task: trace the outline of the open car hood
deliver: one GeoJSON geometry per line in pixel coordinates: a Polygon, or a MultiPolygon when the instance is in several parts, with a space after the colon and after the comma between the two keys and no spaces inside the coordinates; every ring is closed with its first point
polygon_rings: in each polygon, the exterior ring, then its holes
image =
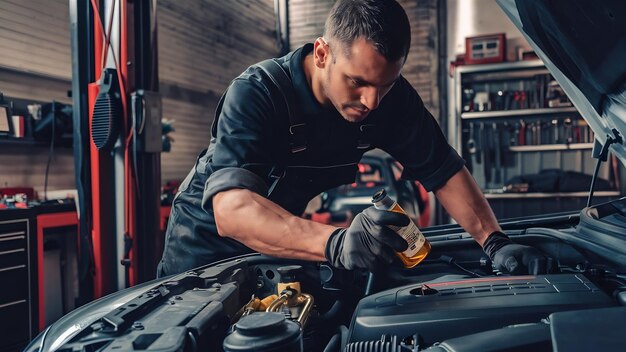
{"type": "MultiPolygon", "coordinates": [[[[626,2],[619,0],[588,1],[584,0],[496,0],[506,14],[522,33],[595,133],[596,141],[605,144],[607,136],[615,137],[614,129],[624,138],[626,131],[626,35],[626,2]]],[[[610,149],[626,166],[626,146],[621,142],[610,145],[610,149]]]]}

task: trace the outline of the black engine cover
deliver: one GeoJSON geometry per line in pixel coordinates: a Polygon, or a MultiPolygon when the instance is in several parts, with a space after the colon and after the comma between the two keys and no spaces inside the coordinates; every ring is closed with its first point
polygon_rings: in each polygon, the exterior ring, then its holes
{"type": "Polygon", "coordinates": [[[612,300],[581,274],[559,274],[538,276],[519,276],[467,279],[459,281],[436,282],[410,285],[392,289],[366,297],[359,302],[351,323],[349,342],[377,340],[384,334],[391,334],[401,337],[419,334],[427,345],[451,338],[503,327],[514,324],[535,323],[555,312],[591,308],[613,306],[612,300]]]}

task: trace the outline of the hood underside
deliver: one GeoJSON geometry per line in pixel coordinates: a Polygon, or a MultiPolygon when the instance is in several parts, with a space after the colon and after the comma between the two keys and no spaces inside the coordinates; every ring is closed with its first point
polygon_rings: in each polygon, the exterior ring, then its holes
{"type": "MultiPolygon", "coordinates": [[[[598,1],[576,0],[496,0],[506,14],[522,33],[595,133],[597,140],[604,144],[608,136],[615,137],[614,129],[624,138],[626,130],[626,2],[619,0],[602,0],[598,1]]],[[[611,144],[610,150],[626,165],[626,148],[624,143],[611,144]]]]}

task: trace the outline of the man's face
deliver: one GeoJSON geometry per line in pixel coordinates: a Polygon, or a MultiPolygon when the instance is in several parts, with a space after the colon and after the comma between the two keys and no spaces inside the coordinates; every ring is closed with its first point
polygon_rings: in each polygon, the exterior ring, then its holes
{"type": "Polygon", "coordinates": [[[381,100],[390,90],[398,78],[404,62],[403,59],[390,63],[375,49],[374,45],[364,39],[356,39],[350,49],[350,54],[346,56],[346,49],[342,47],[340,43],[328,43],[322,38],[318,38],[315,45],[314,53],[317,67],[322,69],[321,76],[322,89],[327,103],[331,103],[348,122],[359,122],[366,118],[371,111],[377,108],[381,100]]]}

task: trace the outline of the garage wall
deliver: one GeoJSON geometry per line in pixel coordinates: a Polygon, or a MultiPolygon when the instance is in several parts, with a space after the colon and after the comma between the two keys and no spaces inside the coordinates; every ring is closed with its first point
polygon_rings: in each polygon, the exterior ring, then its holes
{"type": "MultiPolygon", "coordinates": [[[[520,32],[507,17],[496,2],[496,0],[447,0],[447,62],[455,61],[456,55],[465,53],[465,38],[478,35],[498,33],[505,33],[507,41],[507,56],[511,57],[515,52],[518,47],[527,48],[531,47],[520,32]]],[[[448,118],[452,120],[456,118],[455,113],[456,92],[454,89],[454,83],[453,78],[449,77],[447,90],[448,98],[448,118]]],[[[454,124],[449,124],[448,135],[455,135],[456,133],[454,124]]]]}
{"type": "MultiPolygon", "coordinates": [[[[437,25],[438,0],[398,0],[404,8],[410,21],[412,39],[410,52],[402,73],[416,89],[433,115],[439,120],[439,99],[440,89],[437,78],[438,70],[438,39],[439,33],[437,25]]],[[[292,50],[308,42],[312,42],[323,33],[324,22],[335,0],[320,0],[316,1],[304,0],[289,0],[290,32],[290,43],[292,50]]]]}
{"type": "Polygon", "coordinates": [[[275,39],[275,30],[273,8],[273,0],[239,1],[216,0],[193,1],[160,0],[158,4],[159,65],[160,89],[163,96],[163,117],[175,120],[174,124],[175,130],[172,152],[162,154],[162,181],[177,180],[184,178],[194,163],[199,152],[208,145],[210,137],[210,129],[216,104],[231,80],[252,64],[264,59],[277,56],[279,51],[275,39]]]}
{"type": "Polygon", "coordinates": [[[69,7],[67,0],[1,0],[0,5],[0,52],[0,66],[12,68],[18,70],[71,80],[69,19],[68,15],[69,7]]]}
{"type": "MultiPolygon", "coordinates": [[[[208,144],[211,124],[216,103],[228,83],[249,65],[278,54],[274,31],[273,0],[239,1],[205,1],[183,2],[172,0],[161,0],[158,5],[157,16],[159,43],[159,70],[164,107],[164,117],[175,121],[173,152],[162,154],[162,182],[183,178],[193,164],[199,151],[208,144]]],[[[65,93],[71,88],[71,70],[68,7],[67,0],[2,0],[0,5],[0,89],[9,97],[46,101],[56,100],[71,103],[65,93]]],[[[412,49],[403,73],[416,87],[435,116],[438,116],[438,98],[436,54],[436,0],[402,1],[412,25],[413,36],[412,49]]],[[[46,155],[46,148],[33,146],[8,147],[4,146],[0,150],[0,164],[20,165],[18,172],[13,168],[0,168],[0,185],[14,186],[32,184],[38,189],[43,189],[43,172],[46,160],[34,159],[31,154],[46,155]]],[[[290,0],[290,46],[294,48],[321,35],[324,22],[333,0],[290,0]]],[[[50,170],[49,189],[74,188],[72,150],[59,148],[50,170]]]]}
{"type": "MultiPolygon", "coordinates": [[[[71,99],[67,97],[67,92],[71,87],[70,35],[69,30],[69,9],[67,0],[1,0],[0,5],[0,90],[6,97],[45,102],[58,101],[71,104],[71,99]]],[[[33,185],[40,192],[44,187],[44,175],[48,153],[48,148],[44,146],[28,145],[8,145],[0,143],[0,187],[33,185]]],[[[74,178],[73,151],[69,148],[56,148],[50,168],[48,186],[49,190],[75,188],[74,178]]]]}
{"type": "MultiPolygon", "coordinates": [[[[448,62],[454,61],[456,55],[465,53],[465,38],[478,35],[498,33],[505,33],[507,43],[507,61],[514,61],[519,48],[526,50],[532,49],[523,35],[505,14],[495,0],[447,0],[447,27],[448,39],[447,44],[448,62]]],[[[585,173],[589,175],[593,174],[596,160],[591,158],[591,150],[580,150],[578,151],[569,151],[527,152],[517,156],[516,167],[506,171],[509,177],[516,175],[537,173],[541,170],[554,168],[585,173]]],[[[456,93],[453,78],[448,80],[448,115],[450,120],[456,119],[455,110],[456,93]]],[[[610,171],[607,163],[603,163],[599,172],[599,178],[608,179],[610,171]]],[[[458,125],[450,123],[448,132],[450,136],[458,134],[454,129],[458,125]]],[[[480,184],[480,175],[475,175],[480,184]]]]}
{"type": "Polygon", "coordinates": [[[304,0],[289,0],[289,29],[290,43],[291,51],[306,43],[312,43],[315,39],[323,34],[324,24],[327,16],[335,0],[320,0],[316,1],[304,0]]]}
{"type": "MultiPolygon", "coordinates": [[[[212,120],[216,103],[229,82],[248,66],[263,59],[276,56],[278,52],[274,31],[273,0],[238,1],[220,0],[187,1],[159,0],[157,10],[159,45],[159,71],[163,101],[163,116],[175,122],[173,152],[162,154],[162,181],[182,179],[192,166],[198,153],[208,145],[212,120]]],[[[6,97],[46,102],[55,100],[71,104],[66,92],[71,89],[71,57],[69,25],[69,6],[67,0],[1,0],[0,6],[0,90],[6,97]]],[[[13,186],[32,185],[38,190],[42,191],[48,150],[45,146],[0,144],[0,186],[13,186]]],[[[72,149],[58,147],[50,169],[48,190],[75,188],[72,149]]]]}

